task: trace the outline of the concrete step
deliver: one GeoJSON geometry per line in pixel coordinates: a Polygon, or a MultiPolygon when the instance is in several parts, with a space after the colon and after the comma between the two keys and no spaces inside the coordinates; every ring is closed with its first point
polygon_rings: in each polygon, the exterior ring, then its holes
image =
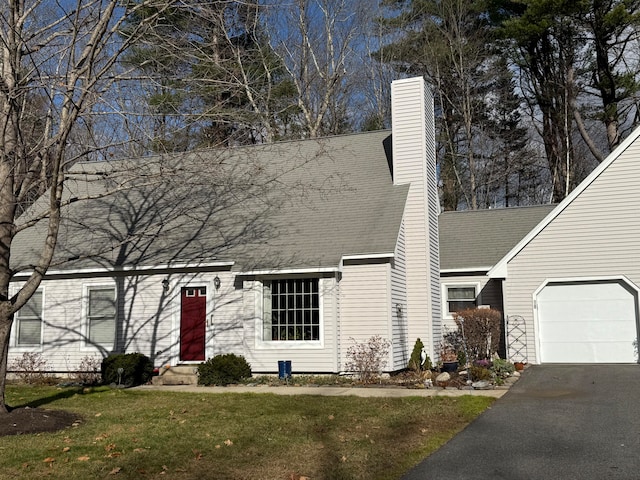
{"type": "Polygon", "coordinates": [[[198,369],[198,365],[175,365],[168,368],[164,367],[160,369],[160,375],[193,375],[197,374],[198,369]]]}
{"type": "Polygon", "coordinates": [[[176,366],[172,366],[168,368],[164,367],[160,369],[159,375],[152,378],[152,385],[197,385],[198,381],[197,370],[197,366],[193,365],[178,365],[176,366]]]}

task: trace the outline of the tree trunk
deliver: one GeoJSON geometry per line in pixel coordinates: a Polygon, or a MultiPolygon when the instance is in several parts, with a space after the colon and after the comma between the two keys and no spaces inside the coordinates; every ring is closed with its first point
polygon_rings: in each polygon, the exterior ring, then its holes
{"type": "Polygon", "coordinates": [[[9,301],[0,302],[0,416],[9,412],[8,411],[5,400],[6,374],[7,373],[8,353],[10,336],[13,317],[11,313],[12,307],[9,301]]]}

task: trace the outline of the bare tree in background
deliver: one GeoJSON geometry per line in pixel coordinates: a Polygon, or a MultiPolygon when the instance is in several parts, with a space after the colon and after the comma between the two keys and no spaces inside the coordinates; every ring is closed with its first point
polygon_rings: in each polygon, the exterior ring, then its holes
{"type": "Polygon", "coordinates": [[[7,412],[4,397],[8,347],[14,313],[24,305],[37,289],[52,261],[60,227],[61,209],[65,201],[65,173],[69,166],[89,153],[85,146],[70,144],[77,132],[91,125],[91,115],[101,111],[100,98],[114,80],[112,70],[123,51],[160,17],[164,9],[170,2],[150,0],[131,5],[115,0],[80,0],[64,2],[51,2],[44,0],[6,0],[0,7],[0,131],[2,136],[0,150],[0,412],[7,412]],[[34,219],[19,217],[21,207],[37,194],[46,190],[45,197],[41,201],[48,202],[42,246],[30,266],[31,274],[14,295],[9,296],[9,284],[15,273],[9,263],[16,233],[32,225],[34,219]],[[138,9],[155,7],[155,14],[148,17],[123,37],[119,35],[123,22],[138,9]]]}
{"type": "Polygon", "coordinates": [[[342,0],[293,0],[289,5],[278,2],[268,2],[271,10],[267,12],[268,22],[272,26],[271,43],[288,71],[294,86],[299,117],[298,124],[303,137],[312,137],[343,133],[352,130],[350,106],[355,93],[350,81],[356,78],[361,65],[356,59],[362,54],[357,51],[366,32],[367,24],[365,19],[371,10],[370,2],[342,0]]]}

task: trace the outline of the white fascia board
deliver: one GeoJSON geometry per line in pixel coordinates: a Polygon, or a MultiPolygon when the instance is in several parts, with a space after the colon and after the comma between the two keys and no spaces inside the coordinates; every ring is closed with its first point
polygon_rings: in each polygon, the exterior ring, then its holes
{"type": "Polygon", "coordinates": [[[346,255],[342,256],[341,262],[343,262],[346,260],[360,260],[373,259],[392,258],[396,257],[394,253],[381,253],[377,254],[364,254],[346,255]]]}
{"type": "Polygon", "coordinates": [[[485,273],[489,271],[493,267],[476,267],[475,268],[471,267],[460,268],[448,269],[440,269],[441,274],[472,273],[485,273]]]}
{"type": "Polygon", "coordinates": [[[341,273],[343,270],[345,261],[371,260],[380,259],[391,259],[395,258],[395,253],[381,253],[377,254],[362,254],[342,255],[338,269],[341,273]]]}
{"type": "Polygon", "coordinates": [[[589,186],[627,149],[640,137],[640,127],[638,127],[612,152],[555,208],[514,247],[486,274],[491,278],[507,278],[508,274],[507,264],[550,223],[565,209],[589,186]]]}
{"type": "MultiPolygon", "coordinates": [[[[44,276],[65,275],[83,275],[87,276],[91,274],[95,274],[144,271],[150,271],[193,268],[229,268],[235,265],[235,261],[222,261],[220,262],[194,263],[174,263],[149,266],[127,266],[115,268],[76,269],[66,270],[48,270],[44,276]]],[[[16,274],[15,277],[27,277],[31,275],[33,271],[24,271],[16,274]]]]}
{"type": "Polygon", "coordinates": [[[308,274],[325,273],[337,273],[340,269],[337,267],[313,267],[309,268],[301,268],[279,269],[274,269],[254,270],[238,272],[237,275],[240,276],[272,275],[308,274]]]}

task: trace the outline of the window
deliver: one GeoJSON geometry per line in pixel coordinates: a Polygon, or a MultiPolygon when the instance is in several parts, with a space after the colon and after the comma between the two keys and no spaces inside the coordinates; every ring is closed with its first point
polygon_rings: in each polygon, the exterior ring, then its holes
{"type": "Polygon", "coordinates": [[[476,286],[447,286],[446,291],[447,312],[450,314],[469,308],[474,308],[476,305],[476,286]]]}
{"type": "Polygon", "coordinates": [[[264,328],[263,337],[264,341],[320,341],[320,333],[319,279],[292,279],[263,281],[263,322],[264,328]]]}
{"type": "Polygon", "coordinates": [[[114,344],[115,338],[116,322],[115,289],[111,287],[92,287],[88,289],[88,303],[87,310],[88,330],[87,334],[88,342],[92,344],[110,345],[114,344]]]}
{"type": "Polygon", "coordinates": [[[27,346],[40,345],[42,340],[42,320],[43,294],[41,290],[37,290],[28,301],[16,314],[16,346],[27,346]]]}

